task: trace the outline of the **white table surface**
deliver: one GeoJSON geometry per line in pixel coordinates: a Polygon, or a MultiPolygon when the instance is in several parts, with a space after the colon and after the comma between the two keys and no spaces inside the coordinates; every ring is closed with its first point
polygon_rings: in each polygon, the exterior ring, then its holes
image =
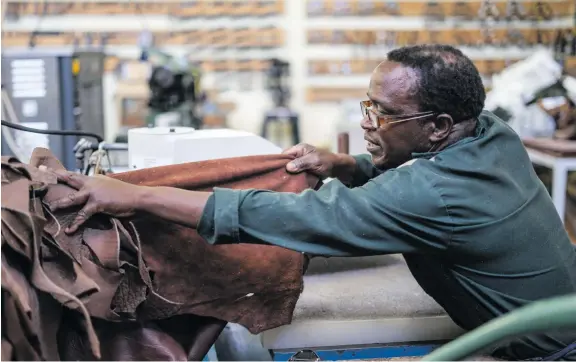
{"type": "Polygon", "coordinates": [[[550,168],[553,172],[552,178],[553,177],[551,195],[555,206],[563,222],[565,221],[566,198],[568,171],[576,171],[576,157],[565,157],[555,156],[527,147],[526,147],[529,157],[534,164],[550,168]]]}

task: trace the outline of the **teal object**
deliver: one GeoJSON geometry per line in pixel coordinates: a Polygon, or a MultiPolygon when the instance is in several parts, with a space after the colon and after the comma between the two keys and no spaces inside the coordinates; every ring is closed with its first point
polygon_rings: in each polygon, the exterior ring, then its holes
{"type": "Polygon", "coordinates": [[[208,352],[204,357],[202,360],[202,362],[217,362],[218,360],[218,359],[215,347],[213,344],[212,346],[208,352]]]}
{"type": "Polygon", "coordinates": [[[491,347],[504,339],[553,330],[569,328],[576,329],[576,294],[568,295],[535,302],[499,317],[439,348],[421,360],[424,361],[452,361],[461,360],[484,349],[491,347]]]}
{"type": "MultiPolygon", "coordinates": [[[[404,166],[383,172],[375,168],[369,155],[356,156],[357,169],[348,188],[338,180],[329,181],[316,191],[308,190],[298,194],[268,192],[264,190],[236,190],[216,187],[206,206],[198,227],[199,234],[211,244],[249,242],[274,245],[314,255],[331,256],[359,256],[401,253],[418,284],[443,307],[454,321],[465,330],[470,331],[501,315],[549,296],[576,293],[576,253],[550,196],[535,172],[529,157],[518,135],[505,123],[489,112],[482,112],[474,137],[465,138],[439,152],[418,154],[404,166]]],[[[563,334],[552,330],[544,334],[513,340],[502,346],[498,354],[510,359],[521,360],[546,352],[551,353],[576,340],[576,330],[563,334]]]]}
{"type": "MultiPolygon", "coordinates": [[[[315,349],[314,351],[322,361],[335,361],[366,360],[407,357],[415,357],[424,356],[439,346],[432,344],[415,344],[412,345],[378,346],[373,347],[336,349],[315,349]]],[[[295,355],[295,351],[288,352],[283,351],[281,352],[274,352],[274,361],[288,361],[295,355]]]]}

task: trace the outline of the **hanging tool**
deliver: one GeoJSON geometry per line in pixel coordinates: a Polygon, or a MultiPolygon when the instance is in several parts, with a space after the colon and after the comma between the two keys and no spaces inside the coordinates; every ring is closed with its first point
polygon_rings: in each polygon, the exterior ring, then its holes
{"type": "Polygon", "coordinates": [[[380,15],[396,16],[400,15],[399,5],[397,1],[391,0],[379,0],[381,1],[377,1],[375,5],[376,9],[376,13],[380,15]]]}
{"type": "Polygon", "coordinates": [[[516,0],[510,0],[507,2],[506,13],[506,20],[508,21],[521,20],[525,19],[526,15],[526,13],[522,5],[516,0]]]}
{"type": "Polygon", "coordinates": [[[469,3],[470,2],[462,1],[458,1],[454,4],[453,17],[459,20],[464,20],[468,21],[473,19],[474,15],[469,3]]]}
{"type": "Polygon", "coordinates": [[[507,45],[517,46],[518,47],[522,49],[526,48],[529,45],[528,42],[524,36],[521,31],[515,28],[509,28],[507,31],[506,36],[507,42],[506,40],[507,45]]]}
{"type": "Polygon", "coordinates": [[[554,12],[552,8],[548,3],[540,1],[538,1],[534,6],[530,15],[531,20],[535,22],[543,21],[547,21],[552,19],[554,15],[554,12]]]}
{"type": "Polygon", "coordinates": [[[498,21],[500,17],[500,13],[496,5],[490,0],[484,0],[482,3],[480,8],[478,12],[478,18],[484,23],[489,21],[494,22],[498,21]]]}
{"type": "Polygon", "coordinates": [[[440,22],[445,20],[445,15],[443,10],[440,4],[436,1],[428,1],[425,6],[424,15],[426,23],[427,22],[440,22]]]}
{"type": "Polygon", "coordinates": [[[361,16],[374,15],[375,11],[375,5],[373,0],[359,0],[358,4],[357,5],[357,14],[361,16]]]}

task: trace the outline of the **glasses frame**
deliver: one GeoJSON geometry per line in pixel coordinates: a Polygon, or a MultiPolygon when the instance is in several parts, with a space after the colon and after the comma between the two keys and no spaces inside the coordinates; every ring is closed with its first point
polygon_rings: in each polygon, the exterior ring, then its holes
{"type": "Polygon", "coordinates": [[[413,120],[420,119],[436,115],[438,113],[430,111],[413,113],[409,114],[395,115],[386,115],[382,114],[373,108],[374,107],[373,102],[369,100],[365,100],[360,102],[361,109],[363,117],[367,117],[369,121],[371,121],[374,128],[379,128],[385,125],[400,123],[413,120]],[[400,117],[403,119],[398,119],[400,117]]]}

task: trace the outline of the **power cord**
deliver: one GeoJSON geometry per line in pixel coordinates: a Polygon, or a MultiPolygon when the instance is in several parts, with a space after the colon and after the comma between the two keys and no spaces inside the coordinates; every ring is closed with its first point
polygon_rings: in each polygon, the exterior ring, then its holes
{"type": "Polygon", "coordinates": [[[8,121],[1,120],[1,125],[11,128],[23,131],[34,133],[51,135],[70,136],[91,137],[96,139],[100,143],[104,141],[103,137],[97,134],[88,132],[80,131],[74,131],[52,130],[44,130],[22,126],[8,121]]]}

